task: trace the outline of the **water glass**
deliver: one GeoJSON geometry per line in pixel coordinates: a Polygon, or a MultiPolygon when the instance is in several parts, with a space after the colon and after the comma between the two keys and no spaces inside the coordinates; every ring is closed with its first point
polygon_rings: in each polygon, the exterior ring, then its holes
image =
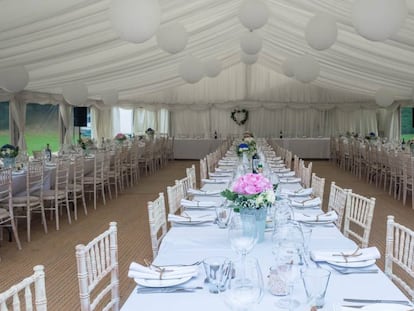
{"type": "Polygon", "coordinates": [[[232,248],[238,253],[244,256],[252,250],[257,241],[257,234],[256,217],[253,215],[246,215],[234,214],[230,222],[229,227],[229,238],[232,248]]]}
{"type": "Polygon", "coordinates": [[[229,207],[224,204],[217,207],[216,206],[216,210],[217,224],[219,228],[227,228],[228,225],[233,213],[233,208],[229,207]]]}
{"type": "Polygon", "coordinates": [[[310,268],[305,270],[302,274],[302,278],[308,300],[312,306],[319,308],[323,308],[325,301],[325,296],[326,292],[329,282],[331,272],[327,270],[319,268],[310,268]]]}
{"type": "Polygon", "coordinates": [[[226,257],[214,256],[216,257],[209,257],[203,260],[203,264],[206,276],[206,279],[208,283],[210,293],[218,293],[222,291],[225,291],[228,285],[228,282],[231,277],[232,265],[231,261],[226,257]]]}
{"type": "Polygon", "coordinates": [[[233,262],[231,285],[227,291],[223,295],[225,303],[234,311],[246,311],[251,310],[254,305],[259,303],[263,296],[263,279],[260,267],[256,258],[251,257],[247,257],[242,260],[233,262]]]}

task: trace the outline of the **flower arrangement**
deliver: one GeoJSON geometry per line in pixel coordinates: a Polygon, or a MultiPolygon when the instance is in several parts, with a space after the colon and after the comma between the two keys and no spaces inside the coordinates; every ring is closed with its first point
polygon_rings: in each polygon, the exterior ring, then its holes
{"type": "Polygon", "coordinates": [[[155,130],[151,129],[153,128],[148,128],[145,132],[146,134],[150,136],[155,134],[155,130]]]}
{"type": "Polygon", "coordinates": [[[245,124],[247,122],[249,114],[247,110],[245,109],[240,110],[236,109],[234,109],[231,113],[231,118],[236,124],[241,125],[245,124]],[[241,115],[241,119],[239,119],[236,117],[240,114],[241,115]]]}
{"type": "Polygon", "coordinates": [[[0,149],[0,157],[3,158],[15,158],[18,154],[19,150],[18,146],[14,146],[9,144],[4,144],[0,149]]]}
{"type": "Polygon", "coordinates": [[[365,139],[370,140],[376,140],[377,138],[376,134],[374,132],[370,132],[369,134],[365,136],[365,139]]]}
{"type": "Polygon", "coordinates": [[[92,139],[88,137],[81,137],[78,139],[78,143],[80,147],[84,150],[85,150],[94,145],[94,143],[92,139]]]}
{"type": "Polygon", "coordinates": [[[126,135],[122,133],[118,133],[117,135],[116,133],[115,140],[116,140],[120,142],[125,141],[127,139],[126,135]]]}
{"type": "Polygon", "coordinates": [[[248,152],[249,150],[249,145],[246,143],[242,143],[237,146],[237,151],[236,149],[238,156],[241,156],[244,152],[248,152]]]}
{"type": "Polygon", "coordinates": [[[233,186],[232,191],[228,189],[221,192],[221,195],[227,199],[234,202],[237,208],[243,208],[256,209],[263,208],[275,202],[275,195],[272,184],[267,178],[260,174],[249,173],[239,177],[236,182],[233,186]]]}

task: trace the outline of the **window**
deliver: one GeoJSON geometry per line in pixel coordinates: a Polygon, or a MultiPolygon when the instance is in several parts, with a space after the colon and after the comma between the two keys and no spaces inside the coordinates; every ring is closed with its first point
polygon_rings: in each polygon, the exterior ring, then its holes
{"type": "Polygon", "coordinates": [[[120,127],[120,132],[125,134],[129,134],[133,133],[132,125],[133,115],[133,110],[129,109],[124,109],[120,108],[119,111],[120,127]]]}
{"type": "Polygon", "coordinates": [[[7,102],[0,102],[0,147],[6,144],[10,143],[10,139],[9,120],[9,103],[7,102]]]}
{"type": "Polygon", "coordinates": [[[401,107],[400,111],[401,115],[400,114],[401,120],[401,140],[403,139],[406,141],[412,139],[414,139],[414,132],[413,121],[414,107],[401,107]]]}
{"type": "Polygon", "coordinates": [[[48,142],[52,151],[58,151],[60,146],[58,125],[59,109],[58,105],[47,104],[43,105],[32,103],[28,103],[26,110],[26,124],[25,135],[27,147],[27,151],[30,156],[33,150],[43,150],[46,146],[48,142]]]}

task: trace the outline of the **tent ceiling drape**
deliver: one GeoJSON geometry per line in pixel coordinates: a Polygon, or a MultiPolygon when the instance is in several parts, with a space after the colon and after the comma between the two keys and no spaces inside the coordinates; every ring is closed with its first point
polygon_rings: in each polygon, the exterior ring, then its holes
{"type": "Polygon", "coordinates": [[[236,101],[256,101],[270,103],[320,103],[324,104],[351,103],[372,103],[375,91],[381,87],[392,87],[401,99],[410,98],[414,79],[414,16],[410,13],[400,31],[386,42],[370,42],[357,34],[351,24],[350,17],[352,0],[265,0],[271,12],[268,23],[258,31],[265,41],[257,64],[248,66],[241,63],[239,39],[247,31],[241,24],[237,16],[242,0],[160,0],[162,15],[162,25],[174,21],[180,22],[190,35],[186,50],[172,56],[159,48],[154,37],[139,45],[120,40],[112,28],[108,16],[109,0],[45,0],[41,1],[23,0],[0,0],[0,70],[15,65],[24,65],[29,73],[30,81],[25,90],[37,94],[61,94],[63,85],[76,81],[83,81],[88,87],[91,98],[100,100],[102,92],[108,89],[118,89],[120,100],[126,104],[163,104],[226,103],[236,101]],[[304,36],[305,27],[310,18],[317,12],[327,12],[337,19],[338,39],[330,49],[323,51],[315,51],[307,45],[304,36]],[[189,85],[178,75],[178,66],[184,56],[190,53],[204,60],[212,56],[222,61],[224,71],[216,78],[204,78],[197,84],[189,85]],[[289,56],[297,56],[308,52],[320,62],[321,70],[319,78],[309,85],[300,83],[282,75],[281,63],[289,56]]]}

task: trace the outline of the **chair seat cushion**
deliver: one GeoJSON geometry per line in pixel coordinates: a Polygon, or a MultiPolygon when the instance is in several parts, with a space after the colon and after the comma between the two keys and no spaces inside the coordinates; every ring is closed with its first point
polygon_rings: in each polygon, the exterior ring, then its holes
{"type": "Polygon", "coordinates": [[[7,218],[5,217],[10,217],[9,211],[3,208],[0,208],[0,219],[7,218]]]}
{"type": "Polygon", "coordinates": [[[43,199],[46,200],[51,200],[55,199],[55,195],[60,198],[66,196],[66,192],[62,190],[56,190],[58,191],[52,190],[44,190],[43,195],[43,199]]]}
{"type": "MultiPolygon", "coordinates": [[[[25,196],[17,196],[12,198],[13,205],[26,204],[27,200],[27,197],[25,196]]],[[[29,203],[33,203],[38,202],[40,201],[40,197],[36,196],[29,196],[29,203]]]]}

